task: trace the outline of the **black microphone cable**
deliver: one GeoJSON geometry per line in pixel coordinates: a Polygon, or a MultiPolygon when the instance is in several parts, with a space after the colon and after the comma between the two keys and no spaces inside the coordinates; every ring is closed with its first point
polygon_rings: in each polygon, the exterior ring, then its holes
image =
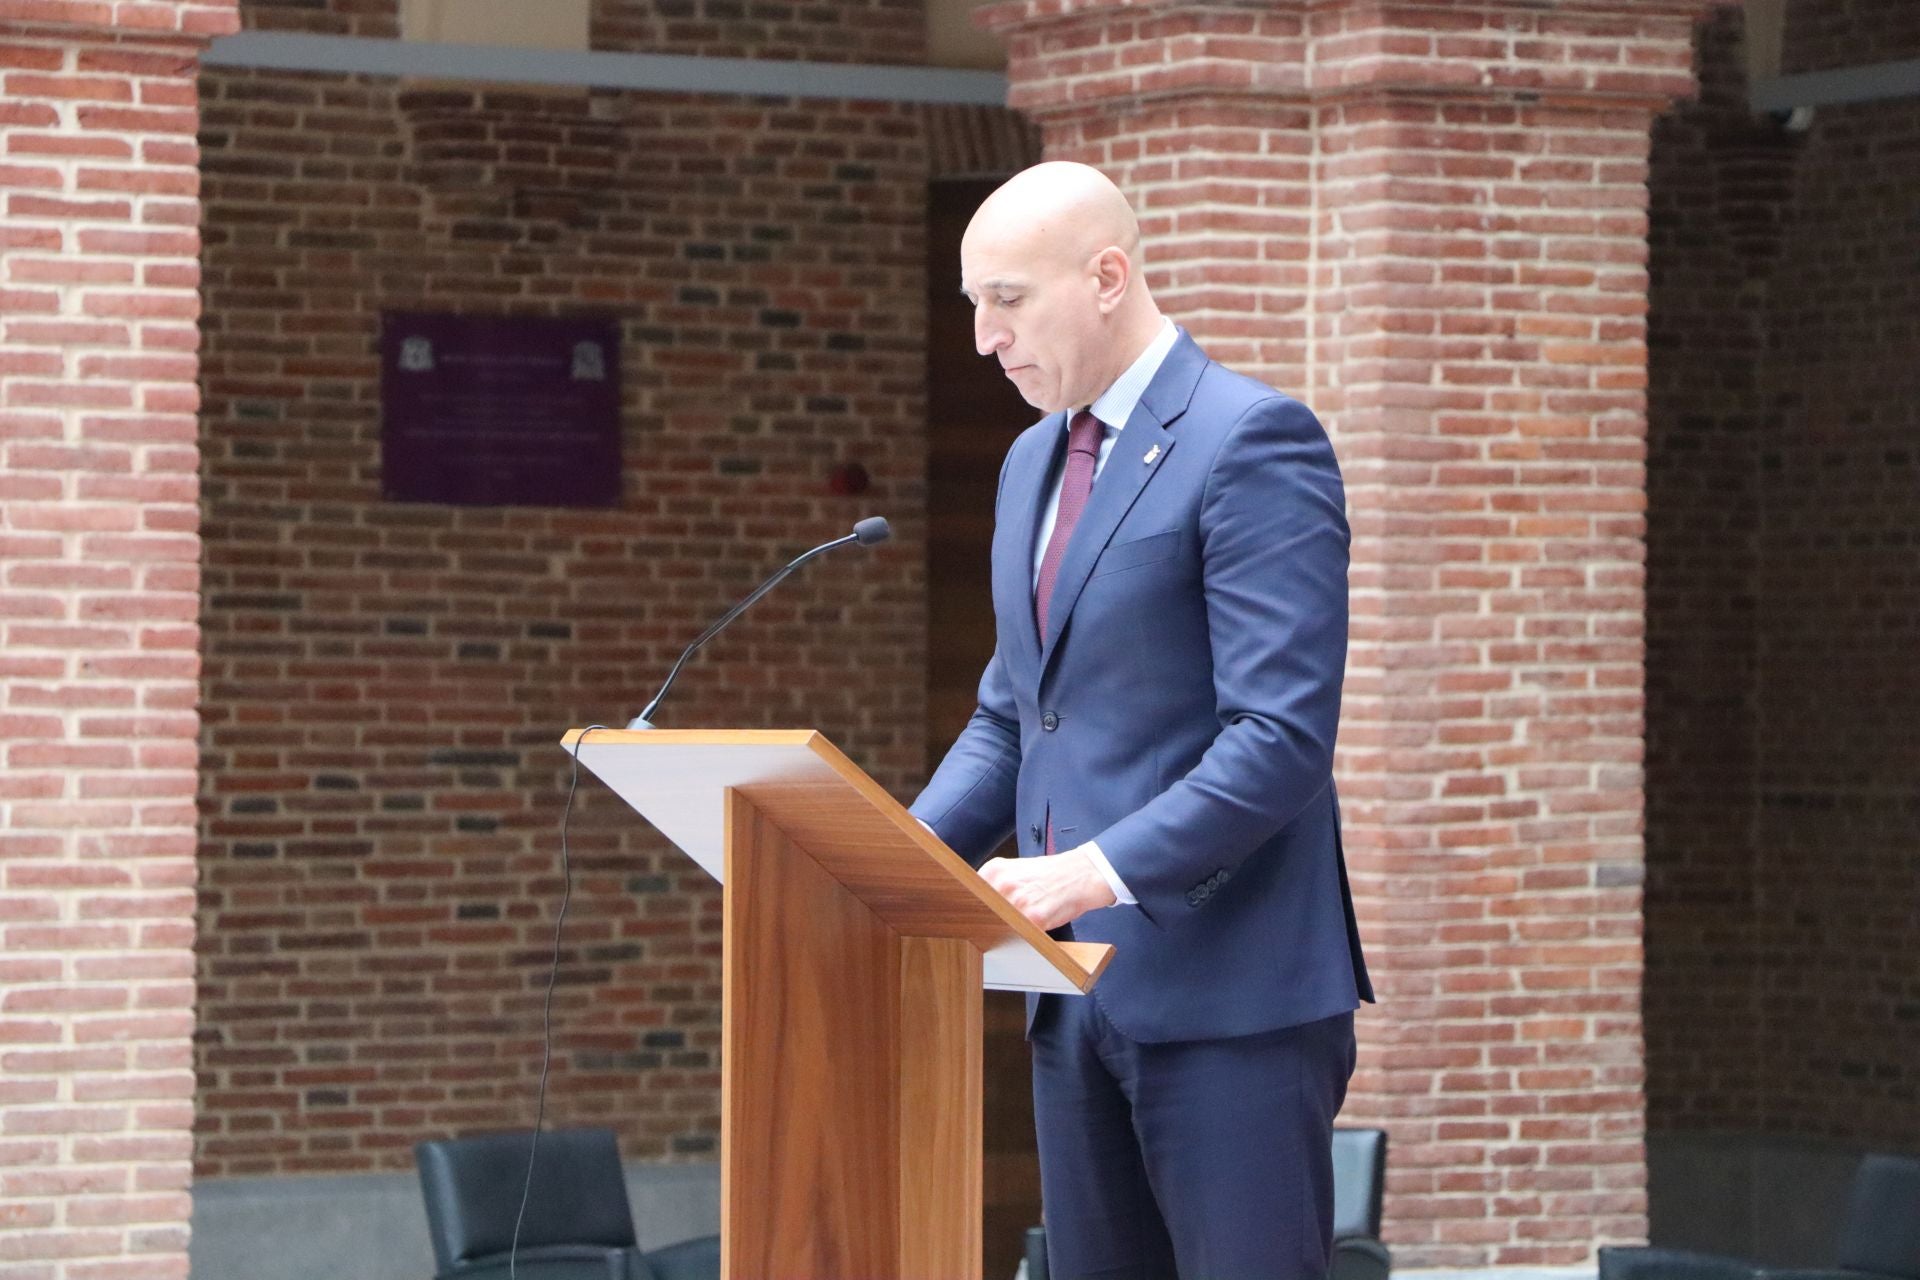
{"type": "Polygon", "coordinates": [[[537,1094],[537,1105],[522,1196],[511,1239],[509,1257],[509,1280],[517,1280],[517,1247],[529,1202],[552,1057],[552,1007],[562,949],[563,930],[571,895],[571,872],[568,833],[570,817],[580,776],[579,754],[589,734],[607,727],[596,724],[583,729],[573,746],[571,777],[560,827],[563,879],[563,890],[555,925],[552,959],[543,1010],[543,1059],[537,1094]]]}

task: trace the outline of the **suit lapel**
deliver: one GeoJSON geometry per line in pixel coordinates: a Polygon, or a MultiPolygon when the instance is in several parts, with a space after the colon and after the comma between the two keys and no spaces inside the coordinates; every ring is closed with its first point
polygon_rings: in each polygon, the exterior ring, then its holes
{"type": "Polygon", "coordinates": [[[1176,441],[1166,428],[1185,412],[1208,358],[1183,330],[1119,435],[1093,487],[1088,503],[1075,527],[1057,577],[1049,607],[1048,630],[1040,645],[1039,668],[1043,675],[1095,561],[1152,477],[1159,472],[1176,441]]]}

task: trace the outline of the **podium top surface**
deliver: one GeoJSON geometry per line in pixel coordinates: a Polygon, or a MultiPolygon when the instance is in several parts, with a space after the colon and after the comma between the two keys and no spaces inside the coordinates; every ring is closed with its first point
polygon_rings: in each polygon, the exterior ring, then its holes
{"type": "Polygon", "coordinates": [[[980,948],[988,988],[1083,993],[1091,989],[1111,955],[1110,946],[1058,942],[1039,931],[890,795],[818,732],[810,730],[597,730],[568,732],[561,742],[582,763],[717,880],[724,879],[727,791],[737,792],[896,931],[911,936],[964,938],[980,948]]]}

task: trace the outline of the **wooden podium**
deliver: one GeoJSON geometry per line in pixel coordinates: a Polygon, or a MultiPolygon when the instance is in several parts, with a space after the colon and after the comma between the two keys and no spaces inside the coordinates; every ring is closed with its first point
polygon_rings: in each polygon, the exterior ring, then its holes
{"type": "MultiPolygon", "coordinates": [[[[1084,994],[1112,955],[1107,945],[1058,943],[1036,929],[847,757],[814,731],[592,730],[577,758],[724,885],[722,1164],[722,1276],[730,1280],[976,1280],[981,1277],[982,987],[1084,994]]],[[[562,741],[573,752],[583,731],[573,730],[562,741]]]]}

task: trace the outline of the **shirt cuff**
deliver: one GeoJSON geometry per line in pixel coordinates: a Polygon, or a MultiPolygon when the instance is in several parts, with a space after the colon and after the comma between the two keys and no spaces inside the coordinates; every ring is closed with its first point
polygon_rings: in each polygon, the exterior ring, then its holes
{"type": "Polygon", "coordinates": [[[1119,905],[1137,905],[1138,901],[1118,875],[1107,858],[1095,842],[1088,841],[1073,851],[1085,854],[1093,864],[1114,894],[1119,905]]]}

